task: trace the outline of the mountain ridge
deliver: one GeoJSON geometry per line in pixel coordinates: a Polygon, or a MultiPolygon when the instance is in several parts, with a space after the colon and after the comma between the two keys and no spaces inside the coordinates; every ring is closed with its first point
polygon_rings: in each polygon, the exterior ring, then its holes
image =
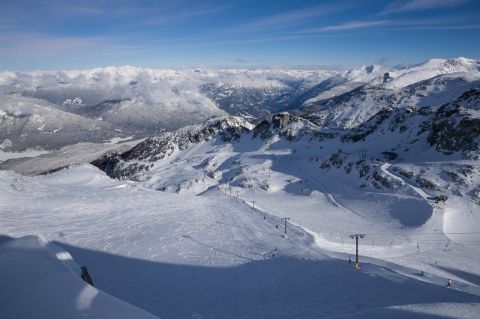
{"type": "MultiPolygon", "coordinates": [[[[457,58],[453,59],[434,59],[409,67],[399,68],[371,65],[348,70],[242,69],[155,69],[127,66],[65,71],[0,72],[0,113],[3,117],[0,130],[4,150],[19,151],[30,148],[58,149],[67,145],[67,125],[62,118],[74,118],[97,127],[102,127],[105,139],[92,132],[88,132],[74,141],[80,142],[103,142],[109,138],[133,136],[139,138],[157,134],[163,130],[172,131],[186,125],[200,123],[213,116],[230,114],[242,116],[254,120],[276,112],[287,111],[312,120],[316,125],[341,128],[353,128],[364,122],[384,107],[422,106],[433,101],[438,106],[454,99],[469,90],[476,88],[480,80],[479,61],[474,59],[457,58]],[[56,121],[54,115],[44,119],[40,113],[29,122],[39,124],[27,126],[14,113],[21,109],[20,105],[30,104],[39,111],[45,107],[45,114],[57,110],[63,115],[56,121]],[[35,136],[45,122],[51,123],[52,131],[50,143],[39,143],[35,136]]],[[[23,118],[30,118],[34,115],[23,112],[23,118]]]]}

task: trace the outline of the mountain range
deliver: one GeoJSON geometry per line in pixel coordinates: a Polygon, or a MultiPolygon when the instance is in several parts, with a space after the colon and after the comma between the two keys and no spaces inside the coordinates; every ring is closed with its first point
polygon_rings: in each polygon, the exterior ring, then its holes
{"type": "Polygon", "coordinates": [[[5,283],[0,290],[8,319],[34,315],[71,317],[180,318],[245,318],[264,317],[287,318],[477,318],[480,307],[480,254],[480,61],[464,58],[430,60],[420,64],[395,67],[373,65],[350,69],[204,69],[160,70],[131,67],[112,67],[77,71],[0,73],[0,278],[5,283]],[[87,265],[96,287],[79,279],[87,265]],[[358,250],[360,264],[352,263],[358,250]]]}
{"type": "Polygon", "coordinates": [[[197,69],[166,70],[131,67],[112,67],[72,71],[0,72],[0,147],[6,151],[22,151],[33,148],[51,150],[79,142],[104,142],[116,137],[140,138],[157,134],[164,130],[171,131],[187,125],[202,123],[211,116],[228,115],[242,116],[254,122],[271,113],[287,111],[302,117],[321,127],[342,129],[356,127],[368,120],[383,108],[438,106],[454,100],[465,92],[478,87],[480,82],[480,61],[463,58],[450,59],[433,59],[421,64],[396,68],[374,65],[347,70],[235,69],[197,69]]]}

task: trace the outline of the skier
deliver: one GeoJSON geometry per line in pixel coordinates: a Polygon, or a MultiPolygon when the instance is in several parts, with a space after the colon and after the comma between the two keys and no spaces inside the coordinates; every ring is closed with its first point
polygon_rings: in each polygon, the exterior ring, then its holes
{"type": "Polygon", "coordinates": [[[447,283],[447,287],[450,288],[452,284],[452,280],[449,278],[447,283]]]}
{"type": "Polygon", "coordinates": [[[88,272],[87,267],[83,266],[81,266],[81,272],[82,270],[81,277],[84,281],[92,286],[94,286],[93,282],[88,272]]]}
{"type": "Polygon", "coordinates": [[[272,254],[272,258],[275,258],[277,250],[277,246],[276,248],[275,246],[274,251],[272,254]]]}
{"type": "Polygon", "coordinates": [[[352,261],[352,260],[350,256],[348,257],[348,261],[351,265],[352,261]]]}

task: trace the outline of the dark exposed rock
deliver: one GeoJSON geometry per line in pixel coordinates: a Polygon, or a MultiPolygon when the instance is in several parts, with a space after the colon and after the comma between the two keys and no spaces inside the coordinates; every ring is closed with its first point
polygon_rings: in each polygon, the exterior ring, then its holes
{"type": "Polygon", "coordinates": [[[474,202],[480,205],[480,185],[477,185],[471,192],[471,197],[474,202]]]}
{"type": "Polygon", "coordinates": [[[384,155],[386,159],[391,161],[396,159],[398,156],[398,154],[394,152],[384,151],[386,152],[382,152],[382,155],[384,155]]]}
{"type": "Polygon", "coordinates": [[[344,153],[340,150],[336,153],[332,154],[329,160],[331,164],[339,168],[342,166],[347,156],[348,155],[344,153]]]}
{"type": "Polygon", "coordinates": [[[382,185],[386,188],[391,189],[393,188],[393,184],[391,180],[388,178],[380,174],[379,172],[375,171],[374,172],[372,175],[373,178],[382,185]]]}
{"type": "Polygon", "coordinates": [[[445,174],[454,182],[461,185],[466,185],[466,181],[465,178],[456,172],[450,171],[445,171],[445,174]]]}
{"type": "Polygon", "coordinates": [[[433,197],[428,197],[428,199],[436,202],[437,203],[443,203],[447,201],[448,199],[449,198],[445,195],[439,194],[441,195],[431,196],[433,197]]]}
{"type": "Polygon", "coordinates": [[[438,186],[436,184],[425,178],[420,176],[417,176],[415,180],[415,181],[420,187],[429,189],[436,190],[438,189],[438,186]]]}
{"type": "Polygon", "coordinates": [[[348,133],[342,136],[341,140],[344,142],[357,142],[363,140],[368,136],[376,131],[379,126],[391,115],[393,109],[383,109],[380,111],[366,122],[355,129],[353,129],[351,133],[348,133]]]}
{"type": "Polygon", "coordinates": [[[253,133],[253,138],[255,138],[259,137],[263,139],[267,139],[273,136],[273,132],[270,129],[271,125],[270,121],[266,120],[264,120],[261,122],[254,128],[253,133]]]}
{"type": "MultiPolygon", "coordinates": [[[[430,145],[435,146],[436,150],[447,154],[451,154],[455,152],[461,152],[464,157],[469,157],[470,152],[478,152],[479,149],[478,142],[480,135],[480,118],[472,118],[465,114],[452,117],[446,115],[448,119],[443,118],[434,122],[431,127],[431,130],[427,138],[430,145]]],[[[444,114],[450,114],[448,111],[444,114]]]]}
{"type": "Polygon", "coordinates": [[[253,138],[258,138],[267,139],[272,137],[277,134],[289,141],[294,141],[299,139],[304,136],[309,137],[312,141],[312,138],[324,139],[333,138],[335,134],[328,132],[319,132],[317,127],[307,120],[298,116],[286,113],[278,113],[264,118],[260,123],[256,125],[253,131],[253,138]],[[315,135],[315,133],[319,133],[319,135],[315,135]]]}
{"type": "Polygon", "coordinates": [[[345,172],[348,174],[350,174],[353,166],[353,162],[349,162],[345,167],[345,172]]]}
{"type": "Polygon", "coordinates": [[[368,175],[370,171],[370,167],[367,162],[363,161],[359,162],[357,162],[357,169],[359,172],[359,177],[362,178],[368,175]]]}
{"type": "Polygon", "coordinates": [[[412,178],[414,174],[413,172],[405,170],[405,169],[398,167],[393,167],[392,170],[396,172],[400,175],[408,179],[412,178]]]}
{"type": "Polygon", "coordinates": [[[391,78],[389,72],[385,72],[387,73],[384,73],[383,78],[383,83],[385,83],[391,81],[391,78]]]}
{"type": "Polygon", "coordinates": [[[232,117],[219,117],[210,119],[205,125],[200,125],[183,128],[173,132],[164,132],[155,137],[149,138],[127,151],[121,154],[112,154],[99,159],[91,163],[104,171],[110,176],[116,178],[120,178],[127,177],[135,179],[134,175],[138,172],[145,170],[149,170],[149,164],[169,156],[176,150],[185,150],[191,145],[203,141],[207,141],[217,137],[224,142],[237,140],[243,132],[249,131],[248,122],[240,118],[232,117]]]}
{"type": "Polygon", "coordinates": [[[273,115],[272,119],[272,123],[274,126],[275,127],[280,129],[285,127],[288,123],[290,119],[290,115],[287,113],[281,113],[273,115]]]}

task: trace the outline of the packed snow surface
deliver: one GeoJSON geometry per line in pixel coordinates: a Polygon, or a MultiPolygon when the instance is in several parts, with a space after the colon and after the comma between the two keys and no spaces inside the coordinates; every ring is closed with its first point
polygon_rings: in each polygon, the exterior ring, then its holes
{"type": "MultiPolygon", "coordinates": [[[[29,317],[24,297],[32,298],[40,318],[84,316],[89,317],[148,318],[149,316],[103,293],[107,293],[163,318],[386,318],[476,318],[480,310],[479,254],[476,247],[454,242],[446,249],[444,242],[433,242],[416,249],[411,231],[400,232],[393,243],[371,243],[368,235],[361,244],[361,267],[356,271],[346,259],[354,252],[353,241],[342,234],[348,219],[371,234],[391,233],[388,222],[368,223],[344,206],[345,200],[336,198],[326,190],[311,199],[293,189],[283,203],[303,205],[302,211],[289,210],[288,238],[284,237],[283,221],[279,218],[287,213],[288,206],[279,211],[279,196],[268,197],[242,192],[237,199],[235,191],[230,195],[216,186],[199,196],[194,196],[188,192],[175,194],[146,189],[133,182],[112,180],[93,166],[81,165],[43,176],[26,177],[10,172],[0,172],[0,233],[10,237],[37,236],[7,241],[0,245],[2,310],[7,309],[7,318],[29,317]],[[87,265],[96,288],[87,286],[79,280],[78,265],[87,265]],[[336,241],[333,236],[326,238],[319,232],[322,228],[341,234],[336,241]],[[45,279],[32,284],[25,273],[45,279]],[[77,264],[62,265],[70,254],[77,264]],[[453,278],[453,287],[446,288],[447,278],[453,278]],[[328,214],[336,215],[341,219],[334,221],[328,214]],[[255,210],[251,205],[251,199],[256,199],[255,210]],[[8,308],[2,304],[9,299],[8,308]]],[[[279,183],[286,176],[272,172],[271,178],[279,183]]],[[[327,189],[335,189],[336,185],[329,183],[327,189]]]]}
{"type": "Polygon", "coordinates": [[[107,294],[87,284],[80,279],[80,268],[74,261],[69,253],[40,237],[34,236],[27,236],[16,239],[1,235],[0,240],[0,279],[2,283],[0,290],[1,308],[1,319],[38,318],[67,318],[71,319],[82,318],[111,318],[152,319],[156,317],[140,309],[107,294]]]}

